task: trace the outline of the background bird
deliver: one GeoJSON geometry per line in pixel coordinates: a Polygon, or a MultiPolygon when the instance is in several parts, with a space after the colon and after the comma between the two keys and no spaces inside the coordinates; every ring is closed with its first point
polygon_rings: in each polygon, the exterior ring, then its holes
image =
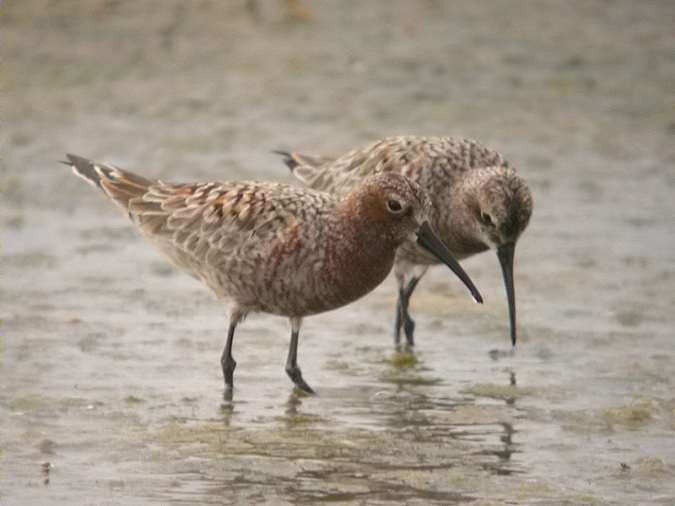
{"type": "MultiPolygon", "coordinates": [[[[277,151],[296,177],[309,187],[341,194],[350,191],[366,177],[376,172],[394,172],[403,174],[427,190],[432,201],[431,223],[455,258],[462,259],[492,248],[496,249],[503,274],[509,306],[512,346],[516,344],[516,310],[513,268],[515,245],[528,224],[532,211],[532,197],[527,184],[498,152],[487,148],[472,140],[443,137],[424,137],[402,136],[383,139],[353,150],[337,158],[306,155],[294,152],[277,151]]],[[[414,344],[414,323],[409,312],[409,300],[418,283],[429,267],[438,261],[412,243],[408,243],[400,249],[396,259],[395,269],[399,290],[399,294],[395,318],[395,342],[399,344],[402,327],[409,346],[414,344]]]]}
{"type": "Polygon", "coordinates": [[[110,165],[97,164],[75,155],[66,155],[75,174],[97,187],[126,212],[142,233],[156,244],[174,263],[209,286],[218,296],[231,304],[229,331],[221,362],[227,391],[231,391],[236,363],[231,353],[236,325],[250,312],[260,311],[288,317],[293,328],[286,364],[286,373],[301,390],[313,392],[302,376],[297,363],[298,336],[303,317],[340,307],[361,297],[376,287],[391,271],[397,247],[412,237],[436,258],[445,263],[466,283],[477,301],[482,300],[475,286],[433,232],[428,223],[431,203],[425,191],[405,177],[394,173],[367,176],[358,187],[339,200],[327,193],[280,184],[249,182],[171,184],[149,179],[110,165]]]}

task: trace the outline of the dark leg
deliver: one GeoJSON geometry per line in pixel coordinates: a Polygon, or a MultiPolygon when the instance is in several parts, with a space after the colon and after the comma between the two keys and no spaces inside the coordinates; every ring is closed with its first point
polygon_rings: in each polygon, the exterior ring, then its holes
{"type": "Polygon", "coordinates": [[[399,297],[397,305],[397,317],[396,321],[397,327],[396,336],[396,343],[398,346],[400,339],[400,330],[402,326],[405,333],[407,345],[410,347],[414,346],[414,335],[415,323],[409,313],[409,304],[410,298],[420,279],[419,277],[413,277],[407,285],[399,289],[399,297]]]}
{"type": "Polygon", "coordinates": [[[395,331],[394,335],[395,343],[396,348],[399,348],[400,344],[401,332],[402,325],[400,292],[399,293],[399,297],[396,304],[395,323],[395,331]]]}
{"type": "Polygon", "coordinates": [[[313,389],[306,383],[302,377],[301,371],[297,363],[297,351],[299,332],[301,321],[299,318],[291,318],[292,334],[285,369],[288,375],[295,385],[302,390],[308,393],[314,393],[313,389]]]}
{"type": "Polygon", "coordinates": [[[402,324],[406,338],[407,346],[411,347],[414,346],[414,336],[415,322],[411,317],[409,313],[409,295],[400,295],[401,304],[402,320],[403,320],[402,324]]]}
{"type": "Polygon", "coordinates": [[[237,324],[237,320],[233,318],[230,324],[226,344],[221,357],[221,362],[226,391],[233,389],[233,374],[236,366],[236,362],[232,356],[232,347],[234,332],[237,324]]]}

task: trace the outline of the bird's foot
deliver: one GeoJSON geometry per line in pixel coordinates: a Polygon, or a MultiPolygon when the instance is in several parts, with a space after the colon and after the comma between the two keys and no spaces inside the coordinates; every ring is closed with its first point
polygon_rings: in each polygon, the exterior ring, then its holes
{"type": "Polygon", "coordinates": [[[313,389],[306,383],[302,376],[300,368],[297,366],[293,367],[287,367],[286,372],[295,385],[301,390],[307,393],[311,394],[315,393],[313,389]]]}
{"type": "Polygon", "coordinates": [[[406,338],[406,343],[408,348],[414,347],[414,338],[415,322],[409,317],[405,319],[403,326],[406,338]]]}

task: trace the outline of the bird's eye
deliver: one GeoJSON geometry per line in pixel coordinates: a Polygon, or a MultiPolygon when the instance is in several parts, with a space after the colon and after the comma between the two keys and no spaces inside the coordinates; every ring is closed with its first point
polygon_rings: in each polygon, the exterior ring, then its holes
{"type": "Polygon", "coordinates": [[[401,204],[398,200],[390,199],[387,203],[387,207],[390,212],[396,213],[400,213],[403,209],[401,204]]]}
{"type": "Polygon", "coordinates": [[[492,218],[491,217],[488,213],[482,212],[481,215],[481,220],[484,224],[488,226],[492,226],[493,224],[492,218]]]}

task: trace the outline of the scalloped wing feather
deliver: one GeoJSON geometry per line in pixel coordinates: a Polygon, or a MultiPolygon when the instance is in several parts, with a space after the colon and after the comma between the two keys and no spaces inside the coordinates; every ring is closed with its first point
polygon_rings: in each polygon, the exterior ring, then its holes
{"type": "Polygon", "coordinates": [[[159,243],[162,250],[181,266],[193,272],[208,266],[220,265],[237,252],[244,251],[250,254],[263,250],[289,230],[297,223],[298,211],[297,201],[301,190],[279,185],[259,183],[211,183],[192,185],[176,185],[161,183],[149,188],[146,194],[129,202],[129,214],[147,236],[159,243]]]}
{"type": "Polygon", "coordinates": [[[312,157],[296,153],[290,154],[297,165],[293,170],[294,175],[311,188],[343,192],[348,191],[357,184],[360,179],[374,172],[385,171],[398,171],[424,186],[432,184],[433,179],[440,178],[450,183],[464,172],[475,168],[491,166],[501,166],[508,167],[508,162],[497,152],[468,139],[457,139],[446,137],[417,137],[408,136],[387,138],[353,150],[336,159],[321,157],[312,157]]]}

